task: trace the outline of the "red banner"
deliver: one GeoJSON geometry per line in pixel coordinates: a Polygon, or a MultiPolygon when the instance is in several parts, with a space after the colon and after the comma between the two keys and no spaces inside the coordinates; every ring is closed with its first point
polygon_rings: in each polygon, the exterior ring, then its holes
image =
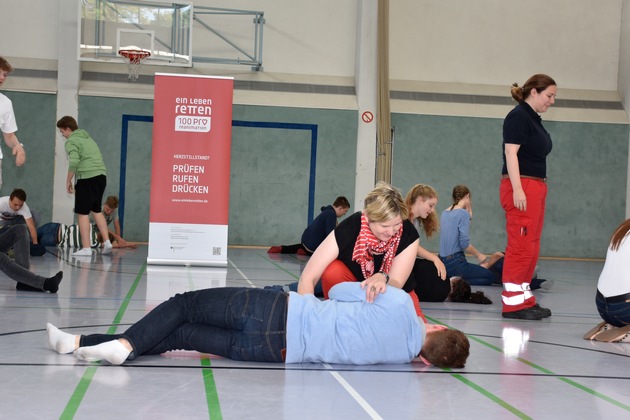
{"type": "Polygon", "coordinates": [[[221,265],[227,262],[227,231],[229,207],[230,160],[232,116],[233,79],[212,77],[163,74],[156,74],[155,79],[152,166],[150,205],[149,262],[169,264],[179,264],[221,265]]]}

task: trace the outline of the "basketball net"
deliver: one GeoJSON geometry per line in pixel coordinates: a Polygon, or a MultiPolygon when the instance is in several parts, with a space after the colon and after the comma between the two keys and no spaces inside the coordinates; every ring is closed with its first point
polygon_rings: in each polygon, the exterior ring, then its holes
{"type": "Polygon", "coordinates": [[[132,49],[122,49],[117,52],[123,57],[123,59],[126,61],[129,73],[128,78],[131,81],[135,81],[138,79],[141,66],[144,60],[150,57],[151,53],[148,51],[132,49]]]}

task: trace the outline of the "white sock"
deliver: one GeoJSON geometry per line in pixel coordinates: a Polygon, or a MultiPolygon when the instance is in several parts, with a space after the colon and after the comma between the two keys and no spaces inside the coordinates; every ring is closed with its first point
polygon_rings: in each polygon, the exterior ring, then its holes
{"type": "Polygon", "coordinates": [[[112,245],[110,240],[109,239],[103,243],[102,254],[110,254],[112,251],[112,245]]]}
{"type": "Polygon", "coordinates": [[[118,340],[113,340],[93,346],[83,347],[79,347],[74,353],[79,359],[91,362],[97,362],[95,361],[105,360],[114,365],[120,365],[125,361],[131,352],[118,340]]]}
{"type": "Polygon", "coordinates": [[[60,354],[66,354],[71,353],[75,351],[75,342],[76,336],[72,334],[66,333],[60,330],[50,323],[47,323],[48,343],[50,348],[54,350],[60,354]]]}
{"type": "Polygon", "coordinates": [[[91,248],[82,248],[82,249],[71,254],[73,256],[90,256],[92,255],[92,251],[91,248]]]}

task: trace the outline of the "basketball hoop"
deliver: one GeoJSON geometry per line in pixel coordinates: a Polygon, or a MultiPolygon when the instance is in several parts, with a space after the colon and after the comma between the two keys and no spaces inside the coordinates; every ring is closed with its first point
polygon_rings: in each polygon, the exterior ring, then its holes
{"type": "Polygon", "coordinates": [[[139,75],[139,71],[143,61],[152,55],[149,51],[137,49],[122,49],[117,52],[123,57],[123,58],[127,63],[129,73],[128,77],[130,81],[136,81],[139,75]]]}

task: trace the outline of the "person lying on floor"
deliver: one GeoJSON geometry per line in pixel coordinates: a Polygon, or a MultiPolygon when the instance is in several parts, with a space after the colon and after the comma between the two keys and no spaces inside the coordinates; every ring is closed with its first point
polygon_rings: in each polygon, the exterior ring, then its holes
{"type": "Polygon", "coordinates": [[[426,325],[419,320],[411,299],[403,290],[389,286],[369,304],[361,283],[356,282],[343,282],[330,289],[329,300],[319,300],[312,294],[285,293],[276,290],[249,288],[212,288],[178,294],[159,305],[122,334],[73,335],[63,332],[51,324],[47,325],[49,347],[61,354],[74,353],[80,360],[93,361],[105,360],[114,365],[146,355],[156,355],[173,350],[194,350],[241,361],[300,363],[331,363],[363,365],[385,363],[408,363],[419,357],[426,364],[449,368],[463,368],[469,353],[469,341],[462,332],[441,326],[426,325]]]}
{"type": "MultiPolygon", "coordinates": [[[[81,238],[79,232],[79,226],[75,224],[67,225],[60,223],[50,222],[37,227],[37,235],[39,243],[44,246],[57,246],[63,248],[82,248],[81,238]]],[[[89,235],[91,248],[100,248],[103,244],[103,238],[93,224],[89,224],[90,231],[89,235]]],[[[126,241],[122,244],[115,240],[112,234],[109,232],[109,238],[113,248],[137,248],[138,244],[133,242],[126,241]]]]}
{"type": "Polygon", "coordinates": [[[421,302],[443,302],[466,303],[474,303],[482,305],[489,305],[493,302],[481,291],[472,291],[468,282],[460,277],[452,277],[439,283],[433,283],[425,281],[426,277],[422,278],[422,274],[428,270],[435,270],[435,266],[430,261],[417,259],[411,276],[405,285],[413,288],[421,302]]]}

